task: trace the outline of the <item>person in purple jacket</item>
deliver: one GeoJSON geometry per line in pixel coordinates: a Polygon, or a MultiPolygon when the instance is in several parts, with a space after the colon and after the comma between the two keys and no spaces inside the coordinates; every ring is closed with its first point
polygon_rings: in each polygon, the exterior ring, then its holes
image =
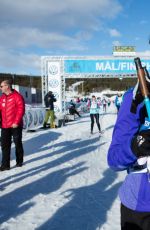
{"type": "Polygon", "coordinates": [[[150,122],[147,115],[146,108],[144,104],[143,98],[139,90],[135,93],[135,88],[126,92],[123,98],[123,101],[118,114],[116,123],[114,127],[111,144],[110,145],[107,158],[109,166],[116,171],[127,170],[128,173],[119,191],[119,195],[121,202],[121,230],[128,230],[132,229],[141,230],[150,230],[150,164],[150,145],[150,122]]]}

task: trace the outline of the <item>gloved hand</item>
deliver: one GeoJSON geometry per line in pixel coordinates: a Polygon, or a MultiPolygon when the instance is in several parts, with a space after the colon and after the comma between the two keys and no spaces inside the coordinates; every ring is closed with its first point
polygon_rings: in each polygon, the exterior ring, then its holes
{"type": "Polygon", "coordinates": [[[137,108],[138,106],[144,99],[141,92],[139,85],[139,83],[138,81],[133,91],[133,98],[130,110],[132,113],[136,114],[137,108]]]}
{"type": "MultiPolygon", "coordinates": [[[[136,114],[137,108],[137,106],[144,100],[144,96],[143,98],[142,93],[140,87],[139,82],[138,80],[134,88],[133,93],[133,98],[130,111],[135,114],[136,114]]],[[[148,72],[146,67],[143,67],[145,74],[147,87],[150,93],[150,77],[149,72],[148,72]]]]}
{"type": "Polygon", "coordinates": [[[150,156],[150,130],[144,130],[146,131],[142,131],[138,133],[138,134],[133,137],[131,144],[131,148],[133,152],[136,156],[137,158],[146,156],[150,156]]]}

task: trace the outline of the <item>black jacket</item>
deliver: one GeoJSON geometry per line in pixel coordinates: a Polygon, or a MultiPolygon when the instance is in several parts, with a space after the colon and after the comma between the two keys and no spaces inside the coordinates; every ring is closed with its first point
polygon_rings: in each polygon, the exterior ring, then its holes
{"type": "Polygon", "coordinates": [[[54,110],[54,102],[56,102],[56,99],[53,94],[47,93],[44,98],[44,100],[46,108],[49,108],[50,110],[54,110]]]}

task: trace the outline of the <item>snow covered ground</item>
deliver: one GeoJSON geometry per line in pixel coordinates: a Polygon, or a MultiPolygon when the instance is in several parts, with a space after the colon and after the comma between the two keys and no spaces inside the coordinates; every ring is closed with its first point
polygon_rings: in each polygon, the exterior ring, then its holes
{"type": "Polygon", "coordinates": [[[0,172],[0,230],[94,230],[104,229],[107,230],[120,230],[120,202],[118,196],[118,189],[124,179],[126,172],[117,173],[110,170],[107,164],[107,152],[111,139],[112,132],[116,117],[116,109],[112,104],[106,114],[100,114],[100,122],[102,127],[105,131],[102,137],[99,137],[96,124],[94,128],[94,134],[90,136],[90,121],[89,114],[85,114],[73,122],[67,123],[65,127],[51,130],[37,130],[36,132],[24,133],[23,138],[25,153],[25,165],[21,168],[15,168],[14,146],[12,149],[11,171],[0,172]]]}

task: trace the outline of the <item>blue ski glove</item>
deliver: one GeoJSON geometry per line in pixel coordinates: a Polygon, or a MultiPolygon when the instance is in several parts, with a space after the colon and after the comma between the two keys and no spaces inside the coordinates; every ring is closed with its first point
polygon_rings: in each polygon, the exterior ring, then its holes
{"type": "Polygon", "coordinates": [[[136,156],[137,158],[146,156],[150,156],[150,130],[144,130],[146,131],[142,131],[138,133],[138,134],[134,136],[131,143],[131,147],[132,151],[136,156]]]}
{"type": "MultiPolygon", "coordinates": [[[[143,103],[144,97],[142,95],[140,88],[139,82],[138,80],[134,88],[133,93],[133,98],[130,111],[135,114],[136,114],[137,107],[142,101],[143,103]]],[[[146,76],[146,80],[147,86],[149,90],[150,93],[150,77],[149,73],[146,68],[147,67],[143,67],[144,69],[145,74],[146,76]]]]}

